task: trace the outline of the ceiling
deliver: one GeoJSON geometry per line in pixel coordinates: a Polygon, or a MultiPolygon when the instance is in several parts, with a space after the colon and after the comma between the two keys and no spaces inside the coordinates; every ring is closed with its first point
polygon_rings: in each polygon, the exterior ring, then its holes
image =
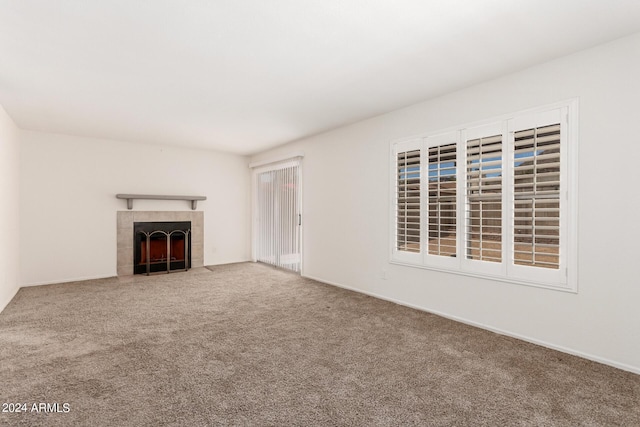
{"type": "Polygon", "coordinates": [[[20,128],[83,136],[212,149],[246,155],[356,121],[371,117],[632,33],[640,31],[640,0],[193,0],[0,0],[0,103],[20,128]]]}

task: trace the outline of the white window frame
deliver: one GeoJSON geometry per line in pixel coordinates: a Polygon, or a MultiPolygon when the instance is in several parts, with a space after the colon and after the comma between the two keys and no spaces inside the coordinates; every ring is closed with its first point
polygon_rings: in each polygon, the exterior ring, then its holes
{"type": "MultiPolygon", "coordinates": [[[[513,160],[513,143],[515,132],[529,128],[539,127],[554,122],[558,122],[566,129],[568,125],[568,107],[563,107],[535,114],[523,114],[509,121],[509,156],[513,160]]],[[[538,282],[548,283],[558,286],[562,286],[568,270],[568,258],[561,253],[559,269],[538,268],[510,263],[508,267],[509,275],[519,280],[534,280],[538,282]]],[[[567,202],[569,198],[569,192],[567,186],[569,179],[567,167],[562,166],[568,164],[568,155],[566,147],[568,147],[567,132],[561,132],[560,166],[560,240],[559,244],[561,252],[568,247],[568,238],[569,232],[567,219],[568,215],[567,202]]],[[[514,222],[514,218],[509,218],[508,250],[512,253],[514,222]]],[[[513,182],[513,165],[509,171],[509,180],[513,182]]],[[[512,193],[507,201],[511,204],[514,202],[512,193]]]]}
{"type": "MultiPolygon", "coordinates": [[[[501,263],[468,259],[466,255],[466,248],[465,239],[467,231],[466,228],[468,221],[467,214],[466,216],[468,201],[466,197],[466,179],[459,179],[461,187],[460,195],[462,199],[460,206],[464,206],[464,209],[459,209],[459,213],[460,223],[463,227],[460,231],[461,250],[460,261],[460,270],[472,273],[477,273],[481,275],[496,276],[502,276],[506,274],[505,259],[505,238],[504,231],[506,227],[506,216],[504,207],[506,199],[505,182],[505,177],[503,172],[502,181],[502,187],[501,202],[502,208],[501,227],[502,231],[501,252],[501,263]]],[[[461,162],[461,176],[466,173],[466,168],[467,160],[465,148],[468,140],[470,140],[497,135],[501,135],[503,148],[502,155],[502,171],[506,169],[505,148],[506,127],[500,122],[495,122],[467,128],[461,130],[461,140],[459,148],[464,153],[460,156],[461,162]]]]}
{"type": "Polygon", "coordinates": [[[578,219],[577,205],[578,191],[577,175],[578,143],[578,99],[573,99],[451,128],[391,141],[390,206],[390,263],[434,270],[518,284],[577,293],[577,276],[578,246],[577,241],[578,219]],[[513,208],[514,134],[519,130],[546,125],[561,122],[560,180],[560,260],[558,269],[518,265],[513,262],[513,237],[514,225],[513,208]],[[466,142],[471,139],[491,136],[502,134],[502,263],[467,259],[465,242],[467,230],[466,225],[466,180],[463,176],[466,172],[466,142]],[[456,232],[456,257],[447,257],[429,254],[428,247],[428,190],[428,148],[445,144],[448,142],[457,142],[456,171],[457,175],[456,232]],[[421,226],[420,253],[410,253],[397,250],[395,241],[397,220],[396,197],[397,176],[396,169],[397,153],[421,149],[421,166],[420,170],[421,184],[421,226]]]}
{"type": "MultiPolygon", "coordinates": [[[[441,268],[456,268],[461,249],[458,237],[461,222],[458,215],[460,203],[460,180],[456,179],[456,257],[448,257],[430,254],[428,246],[429,234],[429,212],[428,197],[425,197],[425,201],[424,208],[421,212],[421,223],[425,225],[422,229],[421,238],[421,243],[423,258],[423,263],[441,268]]],[[[423,138],[423,149],[421,150],[423,170],[422,176],[428,177],[429,171],[429,148],[455,143],[457,147],[456,154],[456,178],[458,175],[458,170],[460,163],[460,136],[459,132],[446,132],[446,133],[430,136],[423,138]]],[[[427,194],[429,190],[427,180],[426,188],[427,194]]]]}
{"type": "MultiPolygon", "coordinates": [[[[396,232],[397,222],[397,206],[396,202],[397,198],[397,156],[399,153],[412,151],[420,149],[423,142],[419,139],[409,139],[392,145],[392,153],[391,157],[392,163],[391,172],[392,188],[391,202],[392,208],[392,234],[393,236],[391,248],[392,252],[392,259],[405,263],[414,264],[420,264],[422,260],[422,246],[423,236],[421,232],[420,236],[420,245],[421,249],[419,253],[400,251],[397,248],[396,232]]],[[[421,150],[420,166],[420,176],[422,179],[424,159],[421,150]]],[[[421,196],[421,212],[423,202],[421,196]]],[[[423,221],[422,214],[420,220],[423,221]]]]}

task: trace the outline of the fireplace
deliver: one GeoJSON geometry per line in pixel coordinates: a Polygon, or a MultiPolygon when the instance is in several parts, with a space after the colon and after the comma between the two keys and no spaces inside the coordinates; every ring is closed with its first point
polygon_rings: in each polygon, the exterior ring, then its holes
{"type": "MultiPolygon", "coordinates": [[[[140,259],[141,254],[135,255],[135,247],[140,248],[139,244],[136,244],[136,236],[134,232],[134,224],[142,222],[191,222],[189,237],[190,241],[189,252],[189,270],[204,267],[204,211],[137,211],[129,210],[117,212],[117,246],[117,275],[122,277],[134,274],[135,267],[140,259]]],[[[141,273],[146,275],[146,266],[141,273]]]]}
{"type": "Polygon", "coordinates": [[[133,226],[134,250],[133,258],[134,274],[168,273],[174,271],[187,271],[191,266],[191,221],[182,221],[180,222],[134,222],[133,226]]]}

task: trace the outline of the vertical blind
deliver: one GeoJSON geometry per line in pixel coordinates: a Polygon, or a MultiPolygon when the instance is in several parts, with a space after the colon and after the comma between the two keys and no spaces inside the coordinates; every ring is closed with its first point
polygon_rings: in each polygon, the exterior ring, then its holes
{"type": "Polygon", "coordinates": [[[429,183],[428,196],[428,227],[429,233],[428,254],[452,257],[456,256],[456,147],[456,143],[431,147],[428,150],[428,179],[429,183]]]}
{"type": "Polygon", "coordinates": [[[502,134],[489,137],[467,140],[466,172],[467,178],[466,194],[467,198],[466,214],[467,224],[466,242],[467,259],[479,260],[493,262],[502,262],[502,134]]]}
{"type": "Polygon", "coordinates": [[[300,213],[300,175],[299,166],[297,162],[286,166],[262,172],[256,174],[256,225],[255,254],[257,261],[263,262],[300,273],[301,254],[300,213]]]}
{"type": "Polygon", "coordinates": [[[515,132],[514,151],[514,231],[513,240],[514,260],[516,264],[558,269],[560,262],[560,156],[560,123],[547,126],[523,130],[515,132]]]}
{"type": "Polygon", "coordinates": [[[396,170],[397,184],[396,204],[397,208],[396,233],[396,250],[419,253],[420,247],[420,150],[412,150],[414,151],[401,152],[397,154],[396,170]]]}

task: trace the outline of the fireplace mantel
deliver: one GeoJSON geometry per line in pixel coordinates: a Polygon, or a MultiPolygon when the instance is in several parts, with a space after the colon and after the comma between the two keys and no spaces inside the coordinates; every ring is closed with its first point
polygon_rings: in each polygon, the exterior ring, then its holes
{"type": "Polygon", "coordinates": [[[197,201],[207,200],[205,196],[186,196],[164,195],[156,195],[134,194],[116,194],[116,198],[121,199],[127,199],[127,206],[128,210],[133,209],[133,200],[136,199],[168,200],[180,200],[191,201],[191,206],[192,210],[196,210],[197,206],[197,201]]]}

